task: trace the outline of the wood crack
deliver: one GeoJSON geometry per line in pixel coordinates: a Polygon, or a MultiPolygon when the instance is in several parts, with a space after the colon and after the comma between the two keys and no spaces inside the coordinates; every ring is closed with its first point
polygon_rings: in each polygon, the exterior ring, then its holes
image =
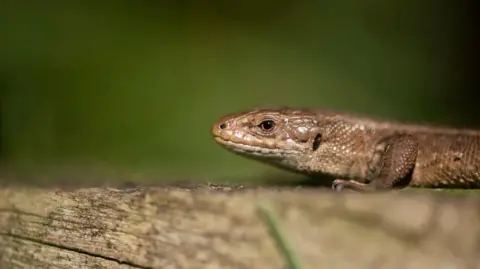
{"type": "Polygon", "coordinates": [[[31,238],[19,235],[8,233],[4,233],[0,232],[0,235],[13,238],[27,241],[48,246],[51,247],[66,251],[70,251],[75,252],[79,254],[91,256],[91,257],[104,259],[108,261],[112,261],[122,265],[126,265],[130,266],[134,268],[145,269],[154,269],[151,267],[144,266],[127,261],[122,260],[95,253],[90,252],[82,249],[71,247],[61,245],[46,241],[31,238]]]}

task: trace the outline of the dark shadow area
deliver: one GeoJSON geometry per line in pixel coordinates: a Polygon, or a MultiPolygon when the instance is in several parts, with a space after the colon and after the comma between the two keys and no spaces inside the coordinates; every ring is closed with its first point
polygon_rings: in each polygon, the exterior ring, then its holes
{"type": "Polygon", "coordinates": [[[480,128],[480,108],[478,100],[480,99],[480,75],[479,71],[480,55],[478,48],[480,47],[480,32],[478,28],[480,21],[478,14],[480,10],[479,1],[467,0],[456,2],[462,16],[464,27],[457,29],[458,37],[454,45],[456,57],[450,67],[453,74],[458,74],[458,77],[452,79],[458,82],[448,91],[443,102],[447,111],[451,111],[455,118],[449,119],[450,124],[471,126],[473,128],[480,128]]]}
{"type": "Polygon", "coordinates": [[[268,174],[263,176],[262,179],[261,184],[266,186],[289,187],[294,187],[315,188],[331,188],[334,179],[330,177],[324,176],[325,177],[317,176],[313,178],[303,176],[293,175],[277,173],[273,175],[268,174]]]}

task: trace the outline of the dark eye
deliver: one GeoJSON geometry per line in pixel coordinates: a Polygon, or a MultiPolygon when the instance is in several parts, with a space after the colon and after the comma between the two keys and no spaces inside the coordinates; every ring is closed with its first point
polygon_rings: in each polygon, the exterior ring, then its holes
{"type": "Polygon", "coordinates": [[[272,120],[266,120],[262,121],[259,125],[260,128],[265,131],[269,131],[273,129],[275,126],[275,122],[272,120]]]}

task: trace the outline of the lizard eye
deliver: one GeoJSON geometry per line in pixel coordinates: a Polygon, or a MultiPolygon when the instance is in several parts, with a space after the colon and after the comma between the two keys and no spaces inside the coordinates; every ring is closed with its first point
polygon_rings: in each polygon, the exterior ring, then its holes
{"type": "Polygon", "coordinates": [[[264,131],[269,131],[273,130],[273,129],[275,126],[275,122],[272,120],[265,120],[261,122],[258,126],[264,131]]]}

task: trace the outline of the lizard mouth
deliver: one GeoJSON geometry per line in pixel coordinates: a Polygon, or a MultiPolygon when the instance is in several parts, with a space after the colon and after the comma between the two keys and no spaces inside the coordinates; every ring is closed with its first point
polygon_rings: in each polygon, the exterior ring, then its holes
{"type": "Polygon", "coordinates": [[[215,141],[227,149],[241,154],[257,156],[258,157],[285,157],[293,155],[298,155],[299,151],[292,149],[267,148],[259,146],[252,145],[226,140],[219,136],[215,136],[215,141]]]}

